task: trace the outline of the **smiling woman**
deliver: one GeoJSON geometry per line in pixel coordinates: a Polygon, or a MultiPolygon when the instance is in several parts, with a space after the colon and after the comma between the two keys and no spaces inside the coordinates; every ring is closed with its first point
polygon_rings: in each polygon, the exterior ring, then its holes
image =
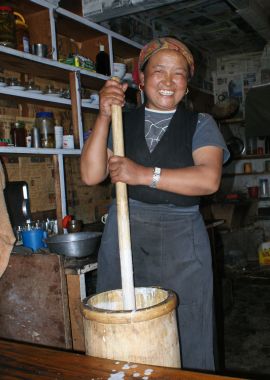
{"type": "MultiPolygon", "coordinates": [[[[126,86],[113,80],[108,80],[100,92],[100,108],[94,129],[84,146],[81,158],[81,172],[83,180],[90,185],[98,184],[109,174],[113,184],[120,182],[128,184],[130,226],[134,273],[135,287],[159,286],[164,289],[173,289],[177,294],[180,301],[177,311],[179,325],[182,367],[205,370],[214,370],[213,341],[213,312],[212,263],[208,235],[199,210],[200,196],[215,192],[219,186],[223,162],[227,159],[229,154],[224,141],[212,117],[206,114],[199,114],[185,109],[182,101],[187,91],[188,80],[194,74],[194,61],[189,49],[181,42],[175,39],[163,37],[149,42],[142,50],[139,57],[140,81],[146,95],[146,103],[136,109],[124,114],[124,122],[125,158],[113,155],[111,138],[108,139],[112,105],[124,106],[126,86]]],[[[121,279],[115,194],[113,190],[113,201],[108,214],[98,257],[98,268],[97,291],[102,292],[121,288],[121,279]]]]}
{"type": "Polygon", "coordinates": [[[148,108],[159,110],[174,110],[185,94],[187,90],[188,70],[188,65],[186,59],[175,50],[166,49],[162,49],[152,56],[144,67],[144,71],[140,73],[140,80],[148,99],[148,108]]]}

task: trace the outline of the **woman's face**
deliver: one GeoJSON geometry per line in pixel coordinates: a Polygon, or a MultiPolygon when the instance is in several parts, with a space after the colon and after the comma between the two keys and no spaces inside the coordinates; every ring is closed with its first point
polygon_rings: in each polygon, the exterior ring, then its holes
{"type": "Polygon", "coordinates": [[[188,64],[185,58],[177,51],[169,49],[163,49],[151,56],[148,61],[144,71],[140,73],[140,79],[147,97],[147,107],[156,110],[173,110],[185,95],[188,77],[188,64]]]}

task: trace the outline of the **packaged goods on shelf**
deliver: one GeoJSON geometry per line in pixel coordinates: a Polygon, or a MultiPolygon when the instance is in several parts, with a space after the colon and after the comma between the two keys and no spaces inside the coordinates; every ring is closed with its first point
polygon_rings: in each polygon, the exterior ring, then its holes
{"type": "Polygon", "coordinates": [[[68,56],[68,57],[64,59],[63,59],[58,60],[63,63],[71,65],[77,67],[96,72],[94,62],[90,59],[86,57],[84,57],[80,55],[71,55],[73,56],[68,56]]]}
{"type": "Polygon", "coordinates": [[[270,242],[265,242],[260,245],[258,250],[259,260],[260,265],[270,265],[270,242]]]}

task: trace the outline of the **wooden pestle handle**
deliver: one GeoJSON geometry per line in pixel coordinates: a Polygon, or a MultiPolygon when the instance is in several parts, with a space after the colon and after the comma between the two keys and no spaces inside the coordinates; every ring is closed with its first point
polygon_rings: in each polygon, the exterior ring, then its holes
{"type": "MultiPolygon", "coordinates": [[[[126,183],[118,182],[116,184],[116,194],[117,214],[119,249],[120,255],[121,277],[122,283],[123,305],[124,310],[135,310],[136,307],[133,274],[132,253],[131,248],[130,229],[128,203],[127,188],[126,183]]],[[[124,157],[124,142],[123,133],[122,110],[121,106],[116,105],[112,105],[112,127],[113,145],[114,155],[124,157]]],[[[113,77],[112,79],[119,81],[119,78],[113,77]]]]}

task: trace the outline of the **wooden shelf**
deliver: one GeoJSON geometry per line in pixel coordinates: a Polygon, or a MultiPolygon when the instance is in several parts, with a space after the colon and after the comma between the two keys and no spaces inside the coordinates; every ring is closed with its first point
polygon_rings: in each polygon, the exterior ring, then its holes
{"type": "Polygon", "coordinates": [[[219,123],[222,124],[227,124],[240,123],[244,123],[245,121],[245,119],[241,118],[236,118],[234,119],[229,119],[219,120],[219,123]]]}
{"type": "Polygon", "coordinates": [[[69,99],[59,97],[55,97],[49,96],[45,94],[34,94],[28,91],[20,90],[14,90],[10,87],[0,87],[0,96],[5,98],[5,97],[9,98],[14,97],[19,98],[19,99],[24,101],[28,101],[32,103],[51,103],[56,106],[62,105],[60,106],[70,107],[71,105],[71,100],[69,99]]]}
{"type": "Polygon", "coordinates": [[[69,76],[70,72],[77,72],[79,71],[82,76],[82,84],[86,87],[99,90],[101,88],[107,78],[106,76],[102,75],[83,69],[46,58],[42,58],[32,54],[19,51],[15,49],[0,46],[0,53],[1,67],[2,67],[8,70],[29,74],[30,73],[34,76],[60,82],[69,83],[69,76]]]}
{"type": "Polygon", "coordinates": [[[262,159],[270,159],[270,154],[265,154],[261,155],[247,155],[239,156],[234,158],[233,161],[241,160],[245,160],[262,159]]]}
{"type": "Polygon", "coordinates": [[[224,178],[228,177],[243,176],[260,176],[264,175],[262,176],[270,175],[270,172],[254,172],[252,173],[225,173],[221,176],[224,178]]]}
{"type": "Polygon", "coordinates": [[[44,155],[48,156],[55,155],[75,156],[81,154],[81,150],[79,149],[68,149],[38,148],[37,148],[15,147],[11,146],[0,146],[0,154],[6,154],[27,155],[44,155]]]}
{"type": "Polygon", "coordinates": [[[76,17],[70,12],[60,8],[56,9],[57,17],[56,21],[57,25],[57,33],[72,39],[76,41],[81,43],[88,40],[93,39],[100,37],[107,37],[107,36],[102,29],[100,30],[95,27],[86,20],[81,17],[77,16],[76,17]]]}
{"type": "MultiPolygon", "coordinates": [[[[80,88],[84,87],[90,90],[100,90],[108,77],[92,71],[66,64],[62,62],[69,53],[77,53],[94,61],[99,48],[100,43],[104,44],[105,48],[109,55],[111,67],[115,57],[125,60],[132,60],[138,57],[141,45],[94,22],[44,0],[11,0],[10,5],[17,11],[23,14],[28,24],[31,44],[40,43],[47,45],[50,58],[44,58],[0,45],[0,60],[2,69],[20,74],[29,74],[34,77],[54,82],[68,85],[70,89],[71,99],[49,96],[45,94],[36,94],[26,91],[15,90],[10,87],[0,87],[0,98],[17,103],[44,104],[49,107],[66,108],[71,109],[74,138],[76,149],[55,149],[0,146],[0,155],[39,156],[51,156],[55,175],[56,212],[59,228],[63,217],[67,212],[65,181],[65,169],[64,161],[66,156],[75,157],[80,156],[83,145],[83,123],[82,112],[89,112],[96,113],[99,107],[80,99],[80,88]]],[[[131,99],[136,98],[136,90],[129,90],[131,99]]]]}

